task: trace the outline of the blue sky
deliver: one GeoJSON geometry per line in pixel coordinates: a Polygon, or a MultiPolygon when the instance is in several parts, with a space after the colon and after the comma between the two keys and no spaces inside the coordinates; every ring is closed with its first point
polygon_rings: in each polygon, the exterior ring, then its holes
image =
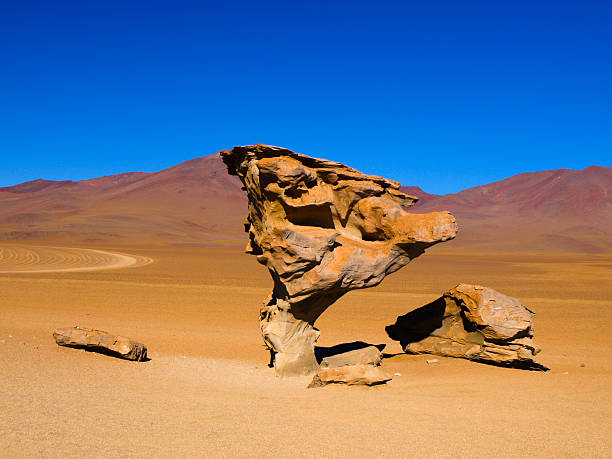
{"type": "Polygon", "coordinates": [[[612,166],[612,2],[445,1],[417,2],[306,1],[258,2],[61,1],[31,2],[0,2],[0,187],[34,179],[81,179],[135,170],[154,171],[235,145],[265,143],[283,146],[299,152],[344,162],[365,172],[384,176],[437,193],[453,192],[527,171],[562,168],[580,169],[593,164],[612,166]]]}

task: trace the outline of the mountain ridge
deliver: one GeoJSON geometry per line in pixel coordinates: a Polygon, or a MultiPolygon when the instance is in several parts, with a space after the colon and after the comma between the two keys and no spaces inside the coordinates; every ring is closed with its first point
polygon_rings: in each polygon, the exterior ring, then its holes
{"type": "MultiPolygon", "coordinates": [[[[129,172],[76,181],[38,179],[0,189],[0,240],[50,241],[107,244],[137,243],[144,245],[156,244],[233,245],[245,243],[242,222],[246,214],[246,198],[236,177],[228,175],[224,164],[217,153],[186,161],[157,172],[129,172]]],[[[402,186],[401,191],[420,198],[411,211],[420,213],[447,209],[457,217],[461,229],[457,240],[444,244],[448,250],[545,251],[603,253],[612,252],[612,168],[594,165],[581,170],[561,169],[522,173],[494,182],[443,195],[428,193],[417,186],[402,186]]]]}

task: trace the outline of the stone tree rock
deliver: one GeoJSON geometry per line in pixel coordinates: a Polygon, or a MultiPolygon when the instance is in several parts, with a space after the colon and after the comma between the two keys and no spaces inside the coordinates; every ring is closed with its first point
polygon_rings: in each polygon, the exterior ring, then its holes
{"type": "Polygon", "coordinates": [[[545,366],[535,361],[534,356],[540,351],[533,342],[533,312],[527,308],[518,300],[489,288],[476,285],[460,284],[431,303],[398,318],[395,324],[385,327],[390,338],[399,341],[405,352],[416,354],[423,353],[462,358],[512,367],[537,370],[548,370],[545,366]]]}
{"type": "Polygon", "coordinates": [[[249,207],[244,229],[250,235],[246,252],[257,256],[257,260],[268,268],[274,282],[273,292],[265,302],[260,313],[260,324],[265,344],[270,350],[277,375],[309,374],[318,367],[313,348],[320,334],[313,324],[327,308],[348,291],[378,285],[385,276],[398,270],[433,244],[454,238],[457,228],[454,217],[446,211],[421,215],[408,213],[405,208],[413,205],[418,199],[399,192],[400,183],[367,175],[340,163],[308,157],[282,148],[263,145],[251,145],[220,152],[230,174],[239,176],[248,195],[249,207]]]}

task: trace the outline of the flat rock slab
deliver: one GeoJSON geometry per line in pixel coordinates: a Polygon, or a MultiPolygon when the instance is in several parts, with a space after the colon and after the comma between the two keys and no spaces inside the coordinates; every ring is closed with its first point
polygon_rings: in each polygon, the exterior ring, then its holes
{"type": "Polygon", "coordinates": [[[382,359],[382,354],[376,346],[370,346],[326,357],[321,361],[320,368],[333,368],[346,366],[365,365],[379,365],[382,359]]]}
{"type": "Polygon", "coordinates": [[[147,349],[145,345],[126,337],[114,335],[104,331],[78,327],[56,329],[53,334],[57,344],[61,346],[83,349],[128,360],[137,361],[142,361],[147,360],[147,349]]]}
{"type": "Polygon", "coordinates": [[[330,384],[365,385],[370,386],[383,384],[392,379],[391,375],[385,372],[379,367],[371,365],[357,365],[353,366],[347,366],[321,369],[314,377],[308,387],[310,388],[321,387],[330,384]]]}

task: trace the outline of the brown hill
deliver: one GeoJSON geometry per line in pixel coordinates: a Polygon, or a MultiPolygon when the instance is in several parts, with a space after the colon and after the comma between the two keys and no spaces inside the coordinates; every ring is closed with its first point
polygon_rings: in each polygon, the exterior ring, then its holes
{"type": "MultiPolygon", "coordinates": [[[[246,201],[237,177],[229,176],[218,154],[194,159],[156,173],[133,172],[74,182],[38,180],[0,189],[0,239],[22,239],[38,241],[76,242],[100,245],[125,243],[195,245],[242,245],[245,241],[242,226],[246,211],[246,201]]],[[[418,196],[420,200],[413,209],[417,213],[448,209],[455,214],[461,228],[456,240],[440,246],[439,250],[557,252],[612,253],[612,168],[592,166],[580,171],[566,169],[520,174],[501,181],[442,196],[428,193],[415,186],[401,188],[405,193],[418,196]]]]}
{"type": "Polygon", "coordinates": [[[413,196],[417,196],[419,199],[418,204],[421,205],[439,198],[443,196],[424,192],[420,187],[416,186],[403,186],[399,189],[404,193],[413,196]]]}
{"type": "Polygon", "coordinates": [[[612,252],[612,168],[592,166],[582,170],[563,169],[520,174],[498,182],[472,188],[457,193],[421,200],[414,208],[415,212],[428,212],[436,210],[449,210],[456,216],[460,225],[460,235],[453,244],[462,248],[474,248],[481,247],[486,250],[589,252],[612,252]]]}
{"type": "Polygon", "coordinates": [[[74,182],[38,180],[0,189],[0,238],[95,243],[189,244],[223,245],[228,240],[239,240],[246,206],[238,178],[228,175],[219,155],[214,155],[194,159],[156,173],[127,173],[74,182]]]}

